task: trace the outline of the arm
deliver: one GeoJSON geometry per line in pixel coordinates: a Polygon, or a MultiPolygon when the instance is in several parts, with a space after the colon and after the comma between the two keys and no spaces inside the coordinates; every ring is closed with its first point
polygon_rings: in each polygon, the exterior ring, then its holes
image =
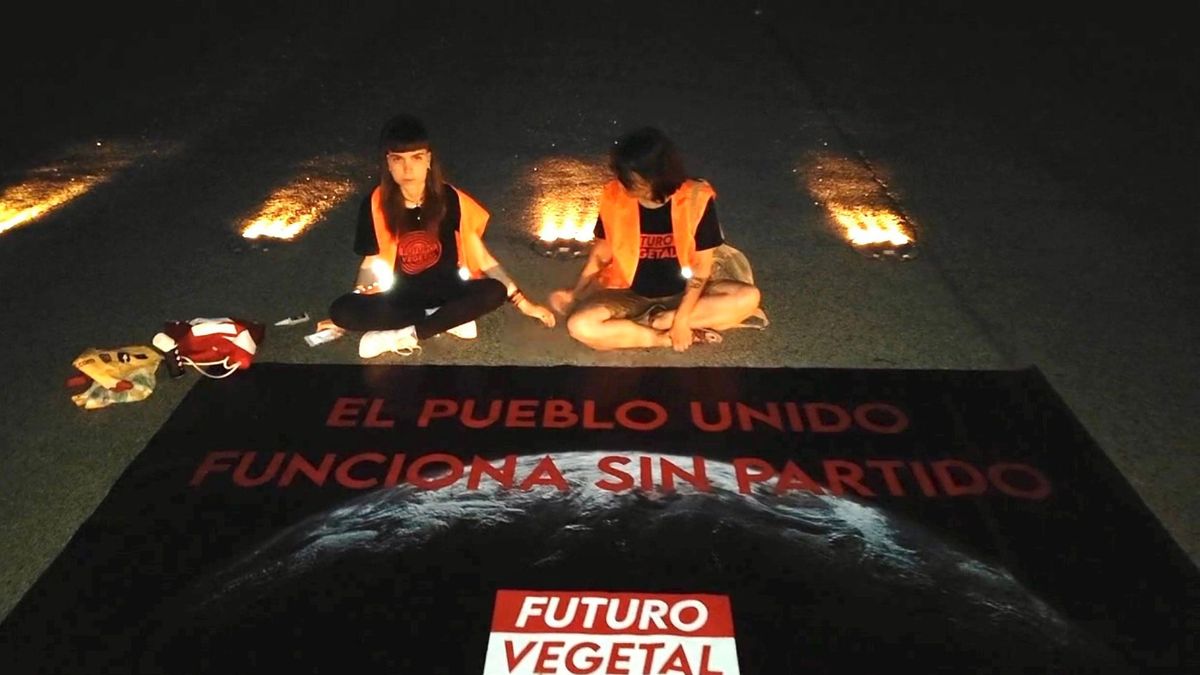
{"type": "Polygon", "coordinates": [[[573,289],[562,289],[555,292],[551,295],[550,302],[552,307],[561,313],[566,313],[575,300],[591,286],[599,274],[612,260],[612,248],[608,240],[603,238],[596,238],[587,261],[573,289]]]}
{"type": "Polygon", "coordinates": [[[504,284],[509,300],[525,315],[540,320],[546,327],[553,327],[555,323],[555,318],[552,312],[528,299],[513,280],[485,246],[479,236],[473,233],[463,232],[460,241],[467,254],[480,261],[483,273],[488,277],[504,284]]]}
{"type": "Polygon", "coordinates": [[[607,239],[596,239],[587,261],[573,290],[572,294],[578,294],[582,292],[593,282],[600,271],[612,262],[612,250],[611,245],[607,239]]]}
{"type": "Polygon", "coordinates": [[[392,271],[388,264],[379,256],[380,248],[373,222],[372,207],[372,199],[369,194],[361,203],[356,221],[354,244],[354,251],[358,254],[364,256],[358,269],[353,292],[367,294],[378,293],[390,288],[392,271]],[[388,278],[381,278],[381,271],[386,271],[388,278]]]}
{"type": "Polygon", "coordinates": [[[690,347],[692,340],[690,317],[706,286],[712,270],[714,249],[709,249],[697,252],[696,263],[692,270],[693,276],[687,280],[684,295],[674,317],[673,323],[669,331],[673,348],[677,351],[685,351],[690,347]]]}

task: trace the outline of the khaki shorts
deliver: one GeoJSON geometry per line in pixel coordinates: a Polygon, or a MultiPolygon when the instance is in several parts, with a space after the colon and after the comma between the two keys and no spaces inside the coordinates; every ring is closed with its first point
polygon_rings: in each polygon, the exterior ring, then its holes
{"type": "MultiPolygon", "coordinates": [[[[572,313],[588,308],[600,306],[608,308],[615,319],[628,319],[647,324],[652,317],[659,312],[678,308],[683,296],[682,292],[675,295],[654,298],[641,296],[628,289],[601,289],[588,294],[579,301],[572,313]]],[[[752,269],[745,255],[739,250],[726,243],[714,249],[713,269],[710,281],[734,281],[754,285],[752,269]]],[[[763,310],[759,308],[740,327],[765,328],[769,323],[763,310]]]]}
{"type": "Polygon", "coordinates": [[[580,301],[571,313],[598,307],[605,307],[610,311],[612,319],[626,319],[642,322],[648,321],[651,316],[659,312],[678,308],[684,293],[659,297],[644,297],[628,289],[601,289],[589,294],[580,301]]]}

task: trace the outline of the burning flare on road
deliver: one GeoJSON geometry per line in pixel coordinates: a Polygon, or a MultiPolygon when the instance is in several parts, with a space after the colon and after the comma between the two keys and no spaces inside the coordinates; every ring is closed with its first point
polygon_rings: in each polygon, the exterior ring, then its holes
{"type": "Polygon", "coordinates": [[[4,188],[0,195],[0,235],[27,224],[85,194],[98,185],[107,181],[118,171],[124,168],[142,153],[122,143],[97,143],[69,151],[53,163],[29,171],[24,180],[4,188]]]}
{"type": "Polygon", "coordinates": [[[293,240],[354,192],[354,184],[348,179],[339,177],[305,176],[288,185],[281,187],[271,194],[256,215],[244,223],[241,235],[247,239],[258,239],[293,240]]]}
{"type": "Polygon", "coordinates": [[[603,159],[585,159],[561,156],[540,160],[531,171],[526,172],[534,195],[526,220],[531,223],[535,238],[533,248],[543,255],[562,258],[572,258],[585,254],[594,237],[593,230],[598,212],[599,195],[609,175],[603,159]]]}
{"type": "Polygon", "coordinates": [[[54,176],[36,176],[20,184],[7,188],[0,196],[0,233],[17,228],[82,195],[105,179],[101,176],[74,176],[64,177],[54,176]]]}
{"type": "Polygon", "coordinates": [[[565,201],[547,201],[542,207],[542,222],[537,232],[539,240],[546,242],[552,242],[556,240],[573,240],[581,242],[590,242],[594,237],[593,227],[596,217],[594,213],[587,214],[582,212],[578,204],[565,201]]]}
{"type": "Polygon", "coordinates": [[[823,206],[840,229],[839,234],[859,252],[875,258],[887,257],[908,260],[915,256],[915,231],[911,224],[897,209],[884,184],[864,161],[826,154],[807,162],[805,168],[799,171],[804,188],[823,206]]]}
{"type": "Polygon", "coordinates": [[[902,218],[894,212],[876,210],[868,208],[851,208],[836,204],[829,204],[829,208],[835,220],[844,228],[847,240],[856,247],[880,245],[887,245],[898,247],[909,243],[913,239],[907,234],[902,218]]]}

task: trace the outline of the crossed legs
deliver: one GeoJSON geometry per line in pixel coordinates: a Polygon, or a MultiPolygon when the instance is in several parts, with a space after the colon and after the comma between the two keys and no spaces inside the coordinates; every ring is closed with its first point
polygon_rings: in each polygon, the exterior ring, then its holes
{"type": "Polygon", "coordinates": [[[404,288],[384,293],[365,295],[349,293],[336,298],[330,309],[330,316],[335,324],[345,329],[362,331],[391,330],[413,325],[418,339],[424,339],[480,317],[503,305],[506,297],[504,284],[491,279],[464,281],[452,287],[430,290],[419,288],[404,288]],[[434,314],[427,316],[424,310],[429,307],[441,307],[434,314]]]}
{"type": "MultiPolygon", "coordinates": [[[[671,341],[667,332],[675,319],[675,309],[668,309],[651,317],[647,324],[636,321],[626,305],[604,302],[606,297],[602,294],[592,302],[585,298],[567,321],[568,331],[573,338],[594,349],[601,350],[637,348],[670,347],[671,341]]],[[[759,304],[761,297],[758,287],[735,281],[724,280],[709,283],[690,316],[690,325],[694,328],[705,328],[720,330],[736,326],[752,314],[759,304]]]]}

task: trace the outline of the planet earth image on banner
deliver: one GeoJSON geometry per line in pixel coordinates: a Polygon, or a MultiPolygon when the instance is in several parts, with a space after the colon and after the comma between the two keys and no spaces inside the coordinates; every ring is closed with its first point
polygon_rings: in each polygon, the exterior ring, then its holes
{"type": "MultiPolygon", "coordinates": [[[[802,492],[778,495],[761,483],[748,495],[738,491],[733,464],[709,459],[704,462],[711,489],[701,492],[680,481],[674,493],[602,490],[594,484],[609,477],[597,467],[601,458],[621,452],[556,453],[552,458],[571,488],[507,489],[487,477],[472,491],[464,478],[442,489],[424,490],[405,484],[353,496],[334,508],[298,521],[229,565],[197,580],[183,595],[164,601],[145,638],[141,672],[243,672],[258,666],[291,666],[297,672],[337,672],[466,673],[481,672],[496,589],[522,589],[720,593],[730,598],[742,673],[874,673],[898,663],[919,664],[924,672],[1133,672],[1118,653],[1067,619],[997,563],[981,559],[928,528],[863,500],[802,492]]],[[[527,475],[544,456],[530,454],[517,459],[517,476],[527,475]]],[[[668,460],[691,471],[692,457],[638,454],[668,460]]]]}

